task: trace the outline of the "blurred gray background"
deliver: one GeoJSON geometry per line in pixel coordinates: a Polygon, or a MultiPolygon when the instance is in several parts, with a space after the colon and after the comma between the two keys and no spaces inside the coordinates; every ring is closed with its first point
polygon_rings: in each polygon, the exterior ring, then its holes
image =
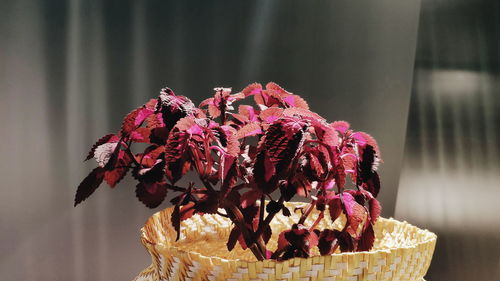
{"type": "Polygon", "coordinates": [[[381,168],[383,216],[395,216],[439,233],[438,246],[427,280],[493,280],[500,275],[498,197],[500,100],[496,96],[500,88],[499,71],[500,6],[496,1],[420,0],[296,1],[58,1],[0,0],[0,118],[1,122],[0,165],[0,280],[130,280],[151,262],[139,241],[139,229],[148,217],[168,204],[151,211],[136,200],[132,181],[124,181],[112,190],[104,185],[77,209],[72,207],[76,186],[95,164],[81,162],[92,143],[101,136],[118,130],[123,116],[138,105],[158,94],[159,89],[167,85],[179,94],[187,95],[197,103],[212,93],[214,86],[230,86],[237,91],[252,82],[274,81],[307,99],[312,109],[331,120],[348,120],[355,129],[369,132],[379,141],[384,162],[381,168]]]}

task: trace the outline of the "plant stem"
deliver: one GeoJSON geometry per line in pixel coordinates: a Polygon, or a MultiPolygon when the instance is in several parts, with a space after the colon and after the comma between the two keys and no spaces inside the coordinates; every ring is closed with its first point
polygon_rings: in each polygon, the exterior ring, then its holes
{"type": "Polygon", "coordinates": [[[324,217],[324,213],[322,210],[320,213],[313,224],[309,229],[310,232],[314,230],[319,223],[324,217]]]}
{"type": "Polygon", "coordinates": [[[304,224],[305,221],[310,214],[314,208],[317,202],[317,200],[313,200],[309,205],[305,212],[303,213],[298,222],[298,224],[304,224]]]}
{"type": "Polygon", "coordinates": [[[132,153],[130,149],[130,146],[128,146],[125,150],[125,151],[130,157],[136,165],[138,167],[142,166],[140,164],[132,153]]]}
{"type": "MultiPolygon", "coordinates": [[[[274,217],[277,213],[269,213],[266,217],[261,227],[259,227],[259,228],[256,233],[255,232],[256,237],[260,237],[262,234],[264,230],[270,223],[274,217]]],[[[283,204],[284,200],[283,196],[280,196],[278,202],[280,205],[283,204]]]]}
{"type": "Polygon", "coordinates": [[[265,196],[264,193],[261,197],[260,202],[260,207],[259,220],[258,229],[262,228],[263,221],[264,221],[265,203],[265,196]]]}
{"type": "Polygon", "coordinates": [[[246,243],[252,251],[258,260],[264,260],[265,258],[264,254],[262,251],[263,247],[264,249],[266,248],[262,245],[258,245],[261,244],[258,240],[256,241],[255,242],[252,236],[248,231],[248,230],[245,225],[244,221],[244,217],[239,208],[233,205],[230,206],[226,208],[226,212],[230,212],[233,213],[234,217],[234,222],[240,230],[245,239],[246,243]]]}
{"type": "MultiPolygon", "coordinates": [[[[224,208],[228,216],[232,221],[240,230],[244,238],[246,243],[253,253],[258,260],[264,260],[265,258],[266,249],[264,244],[262,238],[258,239],[254,239],[254,237],[260,238],[260,235],[252,235],[248,230],[245,224],[244,217],[238,207],[233,204],[228,205],[230,206],[224,208]],[[230,212],[234,216],[229,216],[230,212]]],[[[216,192],[212,186],[207,180],[200,177],[200,179],[208,190],[212,192],[216,192]]]]}

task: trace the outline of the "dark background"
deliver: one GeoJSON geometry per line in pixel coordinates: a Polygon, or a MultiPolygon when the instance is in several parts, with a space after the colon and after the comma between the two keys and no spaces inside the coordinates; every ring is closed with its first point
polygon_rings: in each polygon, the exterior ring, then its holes
{"type": "Polygon", "coordinates": [[[113,190],[103,185],[94,196],[77,208],[71,207],[76,186],[95,164],[81,162],[93,141],[104,134],[118,130],[123,115],[158,93],[159,89],[167,85],[179,94],[187,95],[197,103],[212,93],[213,86],[230,86],[237,92],[249,83],[274,81],[307,99],[312,109],[331,120],[348,120],[355,129],[369,132],[379,141],[384,162],[381,168],[383,215],[395,217],[438,232],[438,246],[427,280],[492,280],[500,275],[498,199],[499,192],[499,101],[498,97],[499,4],[494,1],[425,0],[399,1],[395,0],[321,1],[79,1],[24,1],[0,0],[0,119],[1,123],[0,162],[0,280],[130,280],[151,262],[140,243],[138,231],[147,218],[157,210],[149,210],[135,199],[133,182],[125,181],[113,190]]]}

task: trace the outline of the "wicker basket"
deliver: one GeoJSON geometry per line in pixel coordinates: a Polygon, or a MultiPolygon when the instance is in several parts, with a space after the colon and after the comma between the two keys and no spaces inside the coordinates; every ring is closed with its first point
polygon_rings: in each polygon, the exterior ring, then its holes
{"type": "MultiPolygon", "coordinates": [[[[421,281],[426,273],[431,261],[436,241],[436,235],[426,230],[422,230],[405,222],[382,218],[378,220],[374,228],[376,237],[374,248],[368,252],[346,253],[337,253],[330,256],[316,256],[309,258],[296,258],[281,262],[271,260],[257,261],[249,250],[244,252],[238,245],[229,253],[225,246],[231,227],[231,222],[226,218],[216,215],[195,216],[181,224],[181,239],[175,243],[175,231],[171,225],[170,218],[173,208],[167,208],[151,217],[142,229],[141,241],[152,257],[152,264],[136,277],[134,281],[185,280],[247,280],[295,280],[299,281],[314,280],[349,281],[382,280],[421,281]]],[[[298,213],[287,218],[278,214],[272,222],[273,237],[267,246],[272,248],[276,243],[276,235],[298,220],[298,213]]],[[[344,222],[341,217],[332,225],[327,225],[330,220],[325,211],[325,218],[318,228],[340,228],[344,222]]],[[[317,214],[312,213],[305,225],[310,225],[317,214]]],[[[287,203],[293,208],[302,203],[287,203]]]]}

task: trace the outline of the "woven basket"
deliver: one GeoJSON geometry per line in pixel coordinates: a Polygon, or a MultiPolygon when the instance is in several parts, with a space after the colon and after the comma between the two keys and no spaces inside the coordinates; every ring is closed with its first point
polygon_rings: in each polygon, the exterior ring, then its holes
{"type": "MultiPolygon", "coordinates": [[[[422,230],[405,222],[381,218],[376,223],[374,229],[376,237],[374,248],[370,252],[338,253],[328,256],[314,256],[310,258],[295,258],[281,262],[271,260],[257,261],[251,252],[242,250],[238,245],[229,253],[225,244],[232,226],[230,220],[217,215],[196,215],[181,224],[181,238],[175,243],[176,235],[170,220],[173,208],[168,208],[153,215],[142,229],[141,241],[152,257],[152,264],[138,275],[133,281],[186,280],[235,280],[255,281],[260,280],[289,280],[306,281],[310,280],[343,281],[388,280],[421,281],[426,273],[431,261],[436,241],[436,235],[426,230],[422,230]]],[[[273,236],[268,244],[272,251],[276,243],[277,235],[297,221],[299,214],[292,214],[291,218],[277,214],[271,225],[273,236]]],[[[341,217],[332,225],[328,216],[329,212],[325,212],[325,217],[317,228],[341,228],[345,219],[341,217]]],[[[318,213],[312,213],[304,225],[311,225],[318,213]]],[[[287,203],[291,210],[304,203],[287,203]]]]}

